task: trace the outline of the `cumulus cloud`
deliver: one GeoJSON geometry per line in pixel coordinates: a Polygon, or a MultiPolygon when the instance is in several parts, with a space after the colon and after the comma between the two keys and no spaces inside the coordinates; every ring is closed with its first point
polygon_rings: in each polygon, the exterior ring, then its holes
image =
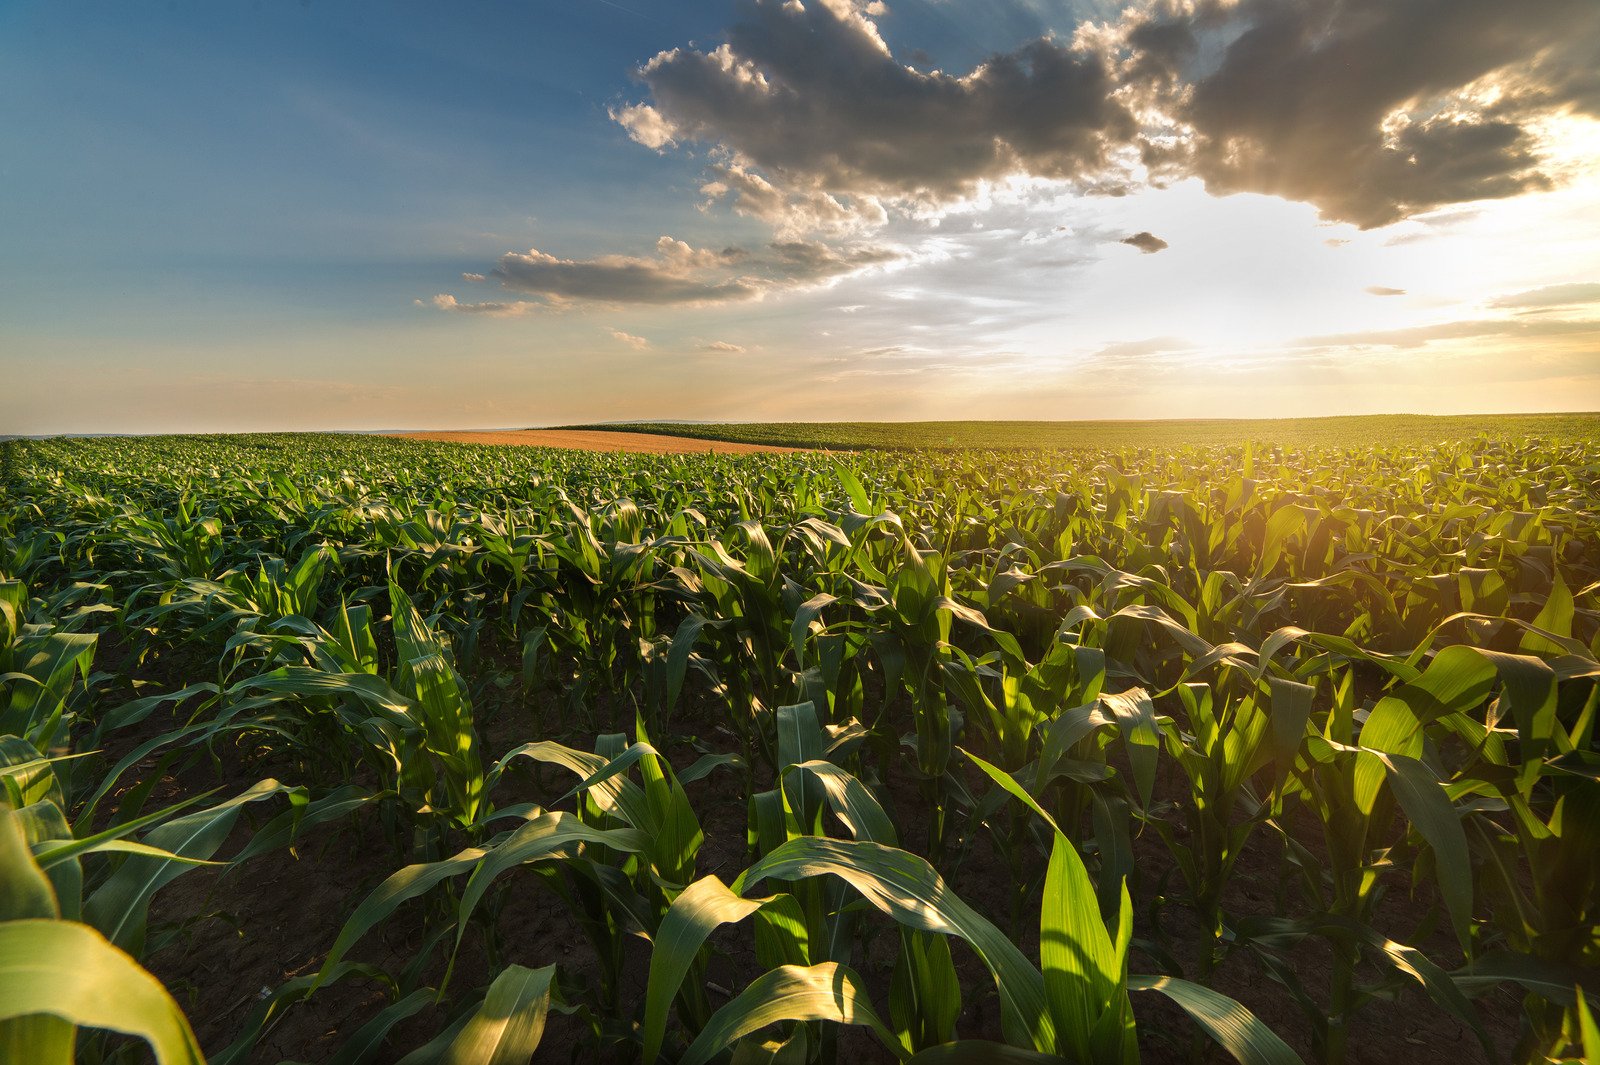
{"type": "Polygon", "coordinates": [[[770,293],[815,286],[902,258],[894,249],[860,242],[835,244],[799,239],[776,241],[755,252],[737,246],[718,249],[696,247],[668,236],[661,236],[651,256],[606,255],[587,259],[565,259],[537,249],[505,253],[488,275],[510,291],[538,297],[532,302],[463,304],[447,294],[435,297],[432,304],[444,310],[502,316],[518,315],[542,305],[561,306],[580,304],[710,305],[759,299],[770,293]]]}
{"type": "Polygon", "coordinates": [[[816,281],[853,273],[870,266],[887,264],[898,259],[898,254],[886,248],[871,245],[845,248],[836,248],[817,241],[793,240],[775,242],[770,245],[771,258],[769,263],[761,265],[777,276],[792,281],[816,281]]]}
{"type": "Polygon", "coordinates": [[[460,302],[454,295],[442,293],[436,295],[426,303],[422,300],[414,300],[415,305],[420,307],[431,305],[440,310],[455,313],[501,318],[522,316],[536,309],[538,304],[526,301],[497,302],[493,301],[466,303],[460,302]]]}
{"type": "Polygon", "coordinates": [[[1509,196],[1550,186],[1557,178],[1542,161],[1540,122],[1568,109],[1600,116],[1600,5],[1586,0],[1299,0],[1158,0],[1108,36],[1123,57],[1122,76],[1152,114],[1161,114],[1173,124],[1166,142],[1146,140],[1145,159],[1159,172],[1200,175],[1214,192],[1255,191],[1313,203],[1326,215],[1370,229],[1446,204],[1509,196]]]}
{"type": "Polygon", "coordinates": [[[743,346],[729,342],[717,340],[703,345],[702,350],[713,352],[733,354],[743,354],[746,350],[743,346]]]}
{"type": "Polygon", "coordinates": [[[1497,308],[1512,309],[1537,309],[1600,303],[1600,283],[1568,283],[1549,286],[1495,299],[1490,305],[1497,308]]]}
{"type": "Polygon", "coordinates": [[[886,209],[929,210],[979,193],[986,183],[1019,176],[1076,180],[1085,191],[1125,194],[1140,177],[1158,183],[1196,175],[1215,193],[1251,191],[1312,203],[1327,217],[1373,228],[1446,205],[1549,188],[1568,176],[1546,151],[1548,120],[1564,113],[1600,117],[1600,3],[1581,0],[1147,0],[1104,22],[1084,21],[1067,37],[1041,37],[962,72],[919,69],[896,58],[880,32],[881,4],[847,0],[736,0],[736,17],[720,45],[663,50],[637,70],[646,99],[616,107],[610,115],[638,142],[659,152],[688,144],[711,146],[704,196],[776,226],[779,237],[866,229],[884,222],[886,209]]]}
{"type": "Polygon", "coordinates": [[[617,329],[607,329],[608,334],[617,341],[636,350],[648,350],[651,346],[651,341],[641,336],[633,335],[617,329]]]}
{"type": "Polygon", "coordinates": [[[611,112],[611,117],[628,131],[633,140],[657,151],[662,151],[675,145],[671,125],[658,111],[646,105],[629,105],[611,112]]]}
{"type": "Polygon", "coordinates": [[[701,304],[753,299],[761,290],[746,279],[715,273],[738,259],[735,254],[696,248],[664,236],[657,242],[657,253],[653,258],[611,255],[584,260],[563,259],[536,249],[505,253],[491,272],[506,289],[534,294],[552,303],[575,301],[656,304],[701,304]]]}
{"type": "Polygon", "coordinates": [[[1147,231],[1142,231],[1119,240],[1119,243],[1131,246],[1146,254],[1153,254],[1169,247],[1169,243],[1147,231]]]}
{"type": "Polygon", "coordinates": [[[1407,294],[1407,290],[1400,288],[1385,286],[1373,285],[1365,287],[1365,292],[1374,296],[1385,297],[1402,296],[1407,294]]]}
{"type": "Polygon", "coordinates": [[[774,212],[776,192],[748,185],[752,168],[769,176],[760,180],[794,191],[813,209],[834,210],[817,196],[949,199],[970,193],[980,181],[1021,173],[1062,178],[1090,175],[1104,168],[1110,148],[1133,137],[1135,119],[1115,94],[1116,84],[1106,55],[1073,42],[1044,38],[988,59],[966,75],[918,71],[894,59],[874,20],[885,8],[842,0],[739,0],[738,18],[721,45],[707,52],[688,47],[661,52],[637,71],[651,100],[613,110],[612,116],[637,142],[656,149],[686,141],[714,144],[734,161],[711,174],[712,196],[731,192],[750,213],[774,212]]]}
{"type": "Polygon", "coordinates": [[[736,162],[729,161],[709,165],[701,191],[707,198],[706,205],[724,198],[729,199],[737,213],[772,224],[779,236],[793,236],[819,232],[840,232],[883,224],[887,219],[887,211],[877,197],[865,195],[837,196],[820,189],[780,189],[756,172],[736,162]]]}

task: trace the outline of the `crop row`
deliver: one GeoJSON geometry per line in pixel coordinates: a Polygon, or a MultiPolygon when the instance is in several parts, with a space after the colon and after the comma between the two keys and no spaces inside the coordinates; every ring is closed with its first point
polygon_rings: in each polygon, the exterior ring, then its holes
{"type": "Polygon", "coordinates": [[[625,457],[327,436],[36,441],[12,447],[0,535],[0,1061],[125,1059],[145,1039],[162,1061],[200,1061],[197,1018],[212,1062],[262,1060],[271,1033],[342,986],[376,986],[382,1000],[315,1052],[335,1061],[525,1061],[555,1029],[572,1053],[654,1062],[867,1060],[1132,1062],[1140,1059],[1345,1062],[1382,1003],[1400,998],[1461,1031],[1485,1060],[1579,1060],[1600,1050],[1581,985],[1600,964],[1600,492],[1600,464],[1588,444],[1484,439],[1424,448],[1201,448],[1050,453],[625,457]],[[179,877],[216,884],[304,861],[320,840],[371,875],[320,939],[313,971],[278,971],[244,1017],[203,1016],[239,987],[201,988],[189,1016],[154,973],[204,918],[167,902],[179,877]],[[584,945],[582,958],[538,956],[517,920],[527,893],[540,892],[584,945]],[[409,944],[397,962],[371,947],[393,926],[409,944]]]}

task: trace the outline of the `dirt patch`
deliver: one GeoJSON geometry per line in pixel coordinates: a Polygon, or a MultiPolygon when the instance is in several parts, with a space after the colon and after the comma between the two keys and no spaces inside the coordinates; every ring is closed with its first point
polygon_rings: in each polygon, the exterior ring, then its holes
{"type": "Polygon", "coordinates": [[[709,440],[677,436],[628,432],[579,430],[530,430],[484,432],[456,431],[412,432],[389,434],[409,439],[474,444],[550,447],[580,450],[656,454],[703,454],[709,452],[720,454],[789,453],[804,449],[709,440]]]}

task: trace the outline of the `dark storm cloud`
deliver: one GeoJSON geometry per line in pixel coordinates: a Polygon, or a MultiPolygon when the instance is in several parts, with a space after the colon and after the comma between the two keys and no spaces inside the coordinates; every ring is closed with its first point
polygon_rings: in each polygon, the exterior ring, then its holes
{"type": "Polygon", "coordinates": [[[1152,254],[1164,250],[1170,246],[1168,242],[1147,231],[1143,231],[1121,239],[1119,243],[1131,246],[1146,254],[1152,254]]]}
{"type": "Polygon", "coordinates": [[[1022,172],[1055,177],[1084,175],[1102,168],[1108,145],[1129,140],[1136,128],[1128,111],[1113,95],[1116,85],[1105,57],[1063,41],[1040,39],[988,60],[964,76],[915,70],[894,59],[865,10],[846,0],[740,0],[725,44],[711,51],[682,48],[660,53],[637,72],[650,92],[650,103],[621,108],[613,115],[639,141],[657,149],[683,140],[716,144],[786,185],[852,194],[947,198],[969,192],[978,180],[1022,172]]]}
{"type": "Polygon", "coordinates": [[[1165,0],[1124,30],[1125,78],[1187,130],[1187,136],[1146,152],[1147,161],[1173,175],[1198,174],[1213,192],[1258,191],[1316,204],[1325,216],[1373,228],[1444,204],[1510,196],[1551,186],[1556,177],[1542,165],[1535,123],[1565,108],[1600,116],[1600,4],[1592,0],[1276,0],[1201,0],[1196,5],[1165,0]]]}

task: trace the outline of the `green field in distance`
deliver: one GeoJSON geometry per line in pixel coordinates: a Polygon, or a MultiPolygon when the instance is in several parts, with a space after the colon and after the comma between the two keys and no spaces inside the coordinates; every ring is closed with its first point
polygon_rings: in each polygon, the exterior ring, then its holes
{"type": "Polygon", "coordinates": [[[1600,439],[1600,413],[1463,415],[1378,415],[1293,419],[1207,419],[1151,420],[714,423],[628,423],[564,426],[560,428],[656,433],[735,442],[838,450],[943,448],[1052,449],[1230,444],[1252,441],[1288,446],[1413,446],[1486,436],[1498,439],[1540,437],[1558,441],[1600,439]]]}

